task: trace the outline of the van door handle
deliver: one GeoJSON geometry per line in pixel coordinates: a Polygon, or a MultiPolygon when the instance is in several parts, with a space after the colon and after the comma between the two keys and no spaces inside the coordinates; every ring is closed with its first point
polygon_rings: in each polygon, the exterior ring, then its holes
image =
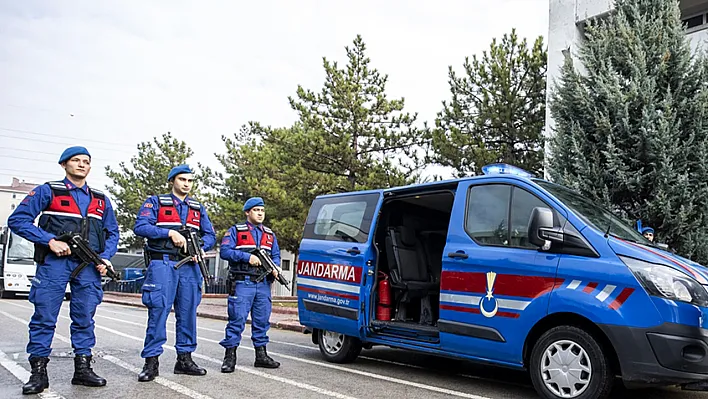
{"type": "Polygon", "coordinates": [[[468,255],[462,251],[458,251],[456,252],[452,252],[448,253],[448,257],[452,258],[467,259],[468,257],[468,255]]]}
{"type": "Polygon", "coordinates": [[[357,248],[351,248],[346,250],[347,253],[357,255],[361,253],[361,251],[357,248]]]}

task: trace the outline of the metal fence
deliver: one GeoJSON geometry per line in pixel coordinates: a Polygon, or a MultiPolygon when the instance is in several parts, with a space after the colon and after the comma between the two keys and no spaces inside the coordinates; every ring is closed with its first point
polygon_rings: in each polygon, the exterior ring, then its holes
{"type": "MultiPolygon", "coordinates": [[[[122,282],[110,281],[104,285],[103,289],[107,292],[136,293],[141,293],[141,288],[145,278],[141,278],[133,281],[122,282]]],[[[204,293],[211,294],[227,294],[227,287],[222,278],[215,281],[212,278],[209,285],[206,289],[204,293]]]]}

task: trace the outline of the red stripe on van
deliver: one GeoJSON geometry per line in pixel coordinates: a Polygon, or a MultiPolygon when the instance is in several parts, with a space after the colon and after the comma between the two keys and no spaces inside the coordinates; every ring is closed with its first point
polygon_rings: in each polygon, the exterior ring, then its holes
{"type": "Polygon", "coordinates": [[[614,310],[618,310],[629,297],[630,297],[634,290],[633,288],[624,288],[622,291],[609,306],[610,308],[614,310]]]}
{"type": "MultiPolygon", "coordinates": [[[[520,297],[529,298],[535,298],[553,289],[556,279],[552,277],[532,276],[505,274],[497,274],[492,288],[495,295],[520,297]]],[[[443,271],[441,279],[441,290],[476,293],[487,293],[487,280],[486,273],[472,272],[459,272],[443,271]]]]}

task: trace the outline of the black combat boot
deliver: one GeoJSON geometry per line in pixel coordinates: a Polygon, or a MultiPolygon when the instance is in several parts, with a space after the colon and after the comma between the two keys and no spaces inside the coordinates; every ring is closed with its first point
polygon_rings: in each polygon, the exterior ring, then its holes
{"type": "Polygon", "coordinates": [[[23,394],[37,394],[43,392],[43,390],[49,388],[49,381],[47,373],[47,364],[49,361],[49,357],[34,357],[29,359],[31,367],[31,375],[28,382],[23,387],[23,394]]]}
{"type": "Polygon", "coordinates": [[[74,360],[75,370],[71,383],[74,385],[81,385],[93,387],[106,386],[106,380],[95,374],[91,367],[92,356],[88,355],[76,355],[74,360]]]}
{"type": "Polygon", "coordinates": [[[193,361],[191,357],[191,353],[179,353],[174,369],[174,374],[185,374],[199,376],[204,375],[207,373],[206,369],[200,367],[193,361]]]}
{"type": "Polygon", "coordinates": [[[155,377],[159,376],[159,366],[158,355],[153,357],[149,357],[145,359],[145,363],[142,371],[138,377],[138,381],[143,382],[153,381],[155,377]]]}
{"type": "Polygon", "coordinates": [[[237,352],[237,347],[230,348],[226,348],[225,353],[224,359],[222,364],[221,371],[223,373],[230,373],[234,372],[235,367],[237,359],[236,350],[237,352]]]}
{"type": "Polygon", "coordinates": [[[267,355],[266,349],[265,345],[261,347],[255,347],[256,353],[256,358],[254,363],[254,367],[273,368],[278,368],[280,365],[280,363],[274,360],[267,355]]]}

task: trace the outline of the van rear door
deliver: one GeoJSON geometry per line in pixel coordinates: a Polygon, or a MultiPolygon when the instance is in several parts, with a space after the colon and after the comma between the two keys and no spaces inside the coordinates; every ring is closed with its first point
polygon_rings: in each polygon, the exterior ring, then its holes
{"type": "Polygon", "coordinates": [[[378,212],[383,196],[382,190],[320,196],[313,201],[304,227],[303,238],[300,245],[297,272],[297,292],[300,323],[308,327],[330,331],[356,337],[361,336],[366,321],[364,315],[369,313],[369,293],[374,279],[367,275],[373,272],[375,252],[371,243],[375,226],[374,219],[378,212]]]}

